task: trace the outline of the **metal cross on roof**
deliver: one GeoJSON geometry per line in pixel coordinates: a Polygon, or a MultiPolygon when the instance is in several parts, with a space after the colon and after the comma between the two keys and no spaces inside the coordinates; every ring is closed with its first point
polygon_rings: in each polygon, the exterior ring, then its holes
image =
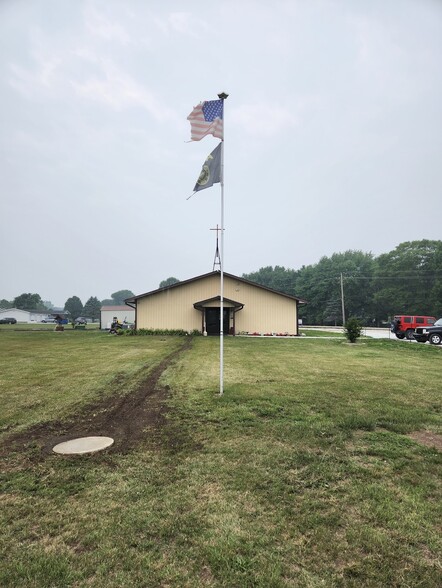
{"type": "Polygon", "coordinates": [[[219,249],[219,240],[218,233],[222,230],[217,224],[216,228],[211,228],[210,230],[216,231],[216,248],[213,266],[213,270],[214,272],[216,267],[218,267],[220,271],[221,269],[221,261],[219,249]]]}

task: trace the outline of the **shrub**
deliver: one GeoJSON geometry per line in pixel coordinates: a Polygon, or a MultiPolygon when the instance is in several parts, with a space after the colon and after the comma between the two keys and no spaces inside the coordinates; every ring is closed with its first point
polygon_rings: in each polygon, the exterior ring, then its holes
{"type": "Polygon", "coordinates": [[[354,317],[350,317],[346,322],[344,328],[344,333],[346,337],[350,343],[355,343],[360,336],[361,335],[362,327],[359,321],[354,317]]]}

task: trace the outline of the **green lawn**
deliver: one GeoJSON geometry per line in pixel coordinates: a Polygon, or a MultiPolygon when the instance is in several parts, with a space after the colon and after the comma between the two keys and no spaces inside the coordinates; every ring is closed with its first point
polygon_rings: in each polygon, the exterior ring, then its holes
{"type": "MultiPolygon", "coordinates": [[[[23,452],[13,451],[4,458],[0,582],[4,587],[218,587],[390,587],[441,586],[441,454],[434,448],[419,444],[408,435],[416,430],[442,434],[440,383],[442,378],[442,348],[384,340],[363,340],[352,346],[344,340],[225,338],[225,394],[219,398],[219,340],[199,336],[162,375],[161,384],[170,388],[168,417],[160,432],[147,428],[145,439],[135,450],[121,454],[117,448],[90,456],[46,456],[32,438],[23,452]]],[[[4,332],[0,333],[1,438],[4,450],[13,434],[42,422],[73,417],[84,405],[114,394],[131,394],[154,367],[183,343],[179,338],[151,337],[114,337],[98,332],[4,332]]]]}

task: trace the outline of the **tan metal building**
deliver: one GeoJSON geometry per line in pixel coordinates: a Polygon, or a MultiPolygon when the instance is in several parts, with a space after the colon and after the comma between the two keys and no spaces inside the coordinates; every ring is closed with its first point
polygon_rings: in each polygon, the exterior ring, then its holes
{"type": "MultiPolygon", "coordinates": [[[[196,330],[209,335],[220,335],[220,271],[214,271],[203,275],[127,299],[126,303],[135,308],[135,328],[158,329],[182,329],[189,332],[196,330]]],[[[266,334],[270,333],[298,335],[298,305],[306,302],[299,298],[282,293],[228,273],[224,272],[223,317],[223,334],[255,333],[266,334]]]]}

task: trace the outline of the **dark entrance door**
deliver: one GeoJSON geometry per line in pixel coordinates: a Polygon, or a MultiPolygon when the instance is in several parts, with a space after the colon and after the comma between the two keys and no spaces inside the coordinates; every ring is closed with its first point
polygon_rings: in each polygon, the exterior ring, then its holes
{"type": "MultiPolygon", "coordinates": [[[[205,308],[206,318],[206,330],[208,335],[213,335],[220,336],[220,308],[205,308]]],[[[229,335],[229,308],[223,308],[223,329],[224,335],[229,335]]]]}

